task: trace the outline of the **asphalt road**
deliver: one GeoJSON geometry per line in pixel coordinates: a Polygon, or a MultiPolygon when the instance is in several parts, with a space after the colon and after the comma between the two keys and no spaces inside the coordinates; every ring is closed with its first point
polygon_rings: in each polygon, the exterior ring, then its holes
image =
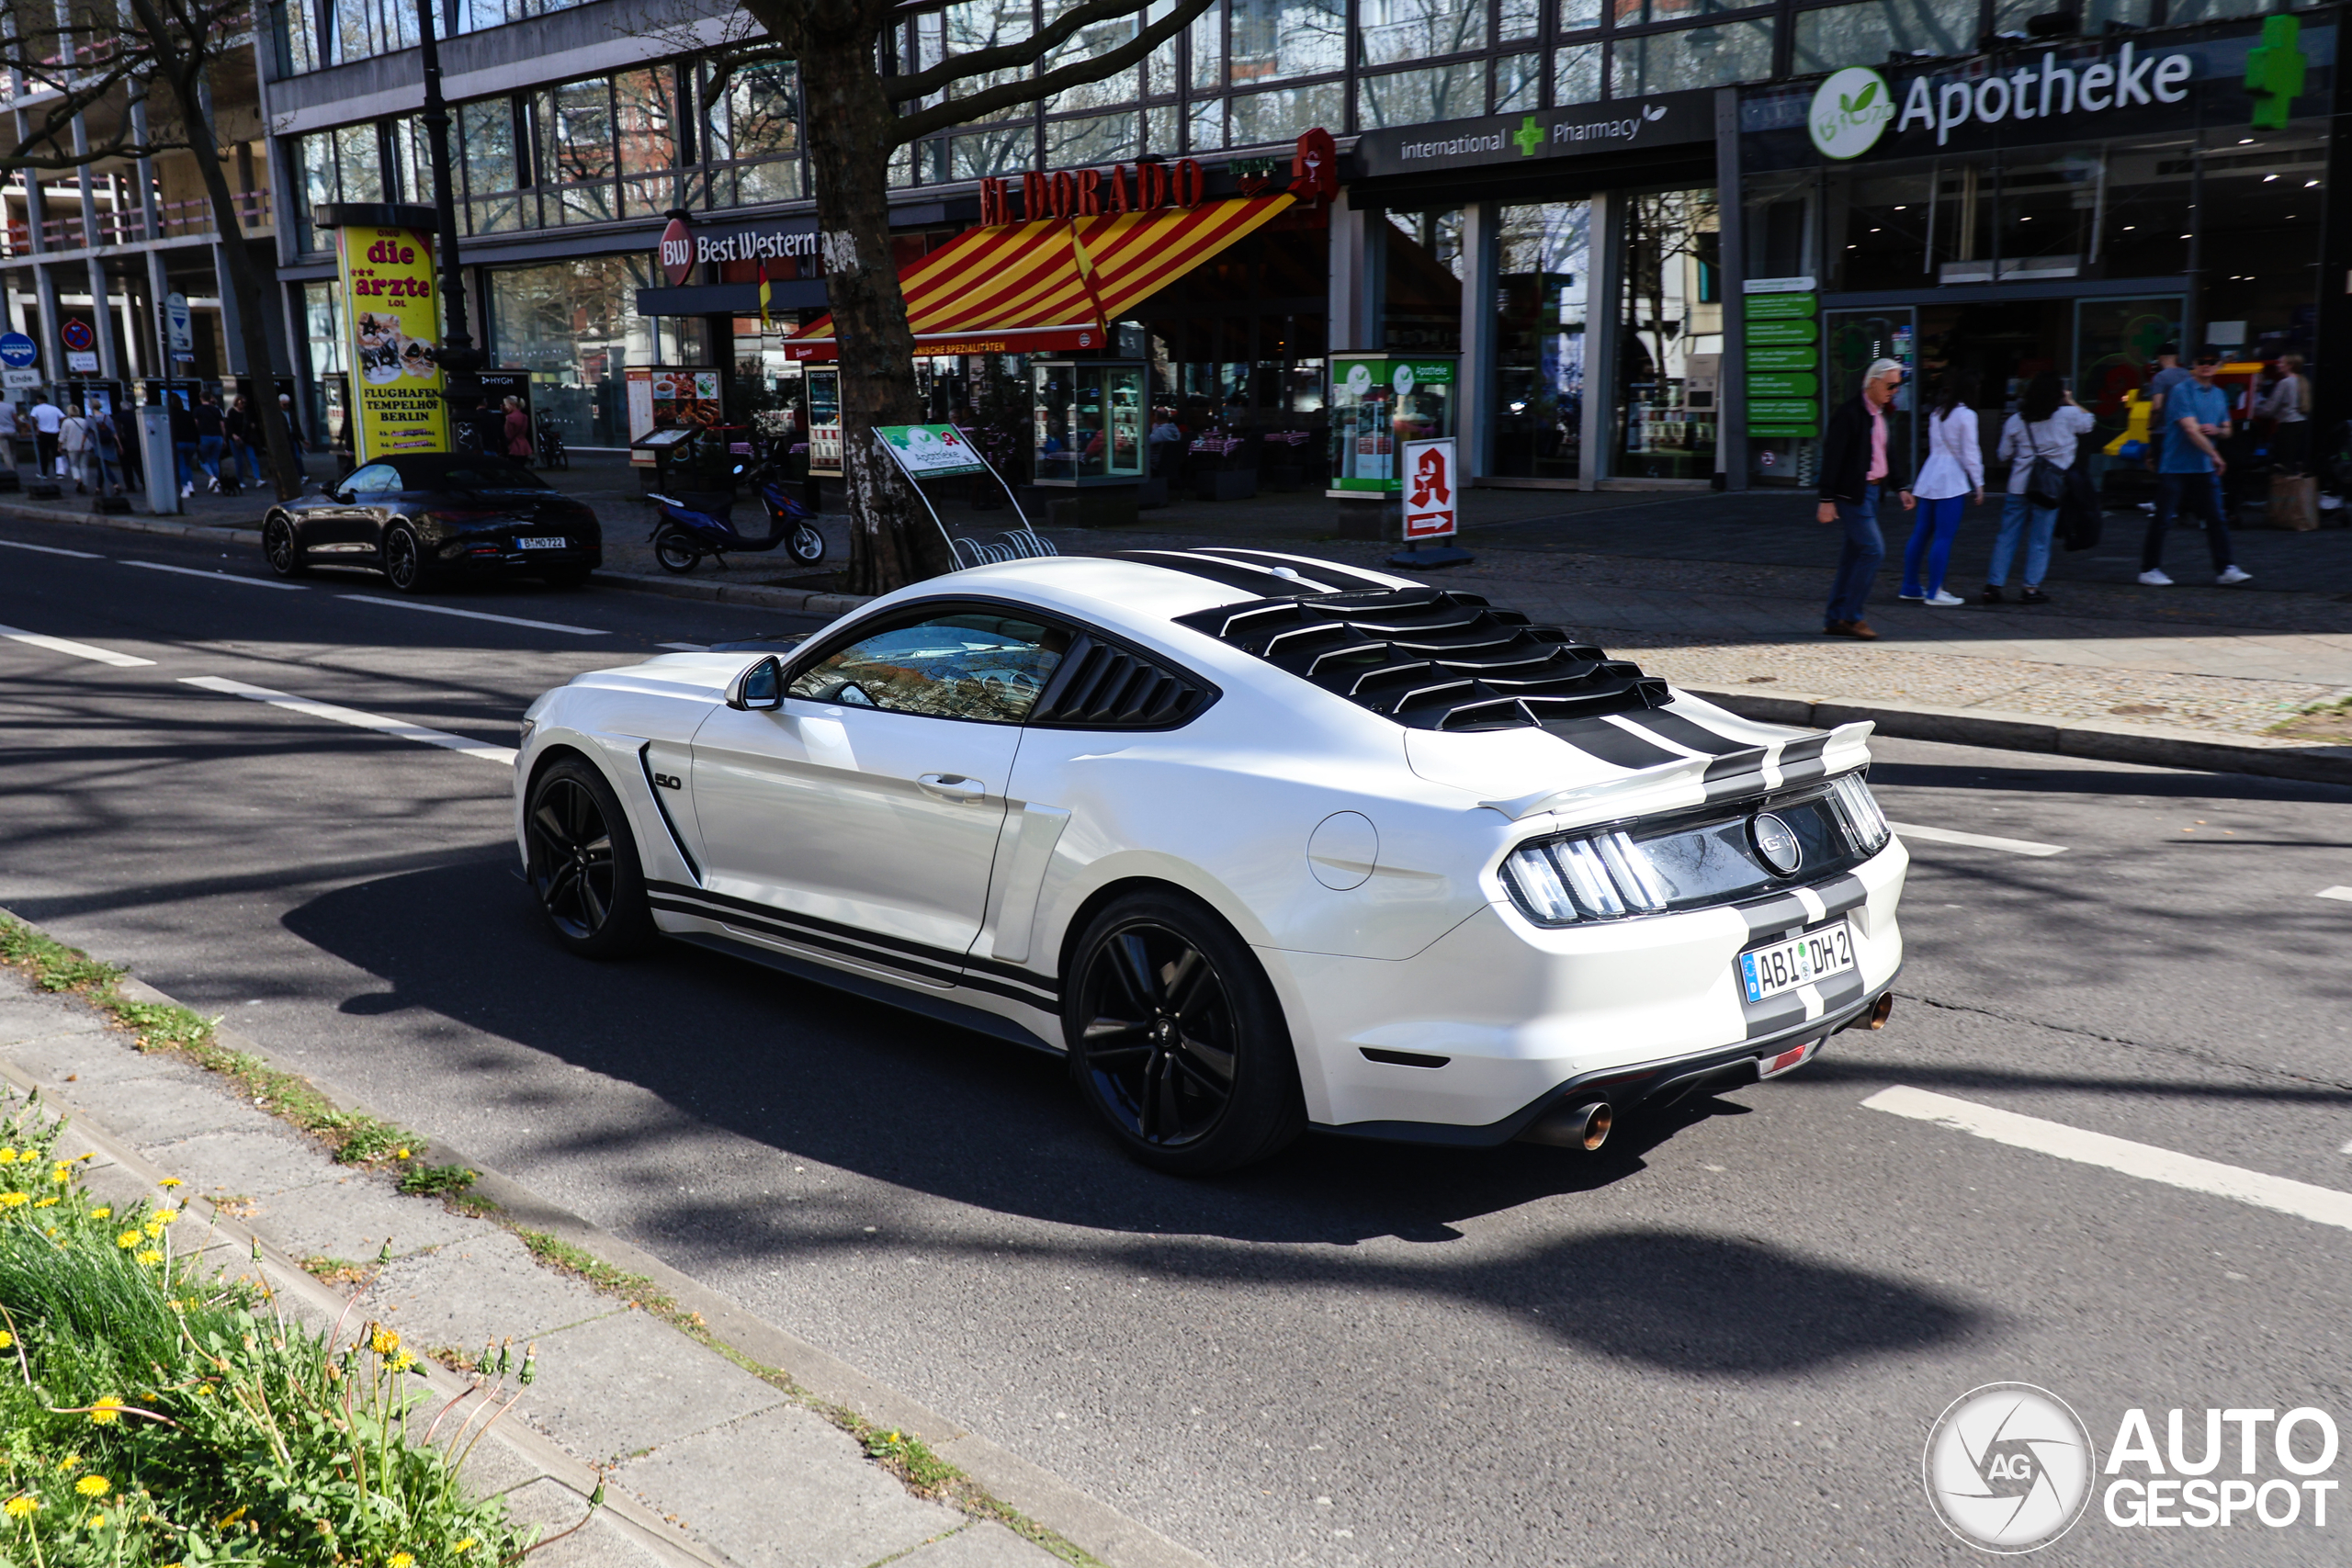
{"type": "MultiPolygon", "coordinates": [[[[0,900],[481,1156],[1221,1563],[1813,1564],[1973,1561],[1923,1501],[1920,1450],[1938,1412],[1979,1383],[2039,1383],[2079,1410],[2104,1460],[2127,1408],[2188,1409],[2193,1454],[2205,1407],[2322,1408],[2348,1422],[2346,1228],[1864,1105],[1895,1085],[2327,1189],[2352,1190],[2352,901],[2318,895],[2352,883],[2352,791],[1892,741],[1873,782],[1895,820],[2063,847],[2054,856],[1919,840],[1904,912],[1910,955],[1889,1028],[1840,1035],[1815,1066],[1622,1134],[1597,1158],[1523,1146],[1471,1155],[1309,1139],[1267,1167],[1214,1184],[1169,1180],[1129,1165],[1091,1127],[1049,1060],[695,951],[605,967],[568,960],[545,939],[512,864],[508,771],[496,761],[185,683],[210,676],[503,747],[527,698],[577,671],[792,623],[780,616],[602,591],[471,590],[404,605],[371,578],[272,589],[250,556],[129,533],[0,522],[0,626],[153,662],[125,666],[0,636],[0,900]]],[[[2319,1526],[2119,1529],[2096,1501],[2051,1562],[2341,1562],[2352,1499],[2319,1526]]]]}

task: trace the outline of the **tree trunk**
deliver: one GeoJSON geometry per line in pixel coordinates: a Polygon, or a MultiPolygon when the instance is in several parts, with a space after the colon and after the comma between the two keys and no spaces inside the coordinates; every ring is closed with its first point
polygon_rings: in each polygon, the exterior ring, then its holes
{"type": "MultiPolygon", "coordinates": [[[[131,0],[133,10],[157,61],[156,78],[166,85],[207,190],[236,304],[247,371],[262,377],[262,392],[253,400],[253,416],[259,423],[277,499],[289,500],[300,493],[304,476],[277,398],[277,376],[262,310],[262,288],[220,160],[213,129],[199,85],[206,61],[203,39],[185,40],[171,32],[154,0],[131,0]]],[[[281,215],[291,205],[280,203],[281,215]]]]}
{"type": "Polygon", "coordinates": [[[955,569],[953,554],[924,502],[872,434],[876,426],[916,423],[922,415],[914,372],[914,345],[889,241],[888,170],[893,118],[874,59],[874,32],[853,28],[838,36],[805,39],[799,56],[808,143],[841,377],[844,476],[852,525],[848,590],[876,594],[955,569]]]}

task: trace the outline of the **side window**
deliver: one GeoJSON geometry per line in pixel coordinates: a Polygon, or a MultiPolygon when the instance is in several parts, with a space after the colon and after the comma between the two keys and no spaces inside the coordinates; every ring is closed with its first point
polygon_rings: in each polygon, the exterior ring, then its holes
{"type": "Polygon", "coordinates": [[[1069,646],[1072,635],[1064,627],[985,610],[940,614],[864,635],[798,673],[788,689],[795,697],[845,705],[988,722],[1019,723],[1027,717],[1069,646]]]}
{"type": "Polygon", "coordinates": [[[356,495],[364,495],[399,489],[399,480],[395,470],[388,464],[378,463],[368,465],[356,471],[342,487],[356,495]]]}

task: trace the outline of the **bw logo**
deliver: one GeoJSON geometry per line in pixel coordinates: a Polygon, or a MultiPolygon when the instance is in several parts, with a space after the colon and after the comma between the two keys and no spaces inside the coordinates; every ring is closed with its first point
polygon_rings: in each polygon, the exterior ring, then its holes
{"type": "Polygon", "coordinates": [[[1930,1503],[1946,1526],[1973,1547],[1998,1554],[2030,1552],[2056,1540],[2077,1521],[2089,1499],[2096,1459],[2087,1433],[2071,1409],[2049,1392],[2021,1383],[1998,1383],[1973,1390],[1947,1409],[1932,1429],[1923,1459],[1924,1481],[1930,1503]]]}

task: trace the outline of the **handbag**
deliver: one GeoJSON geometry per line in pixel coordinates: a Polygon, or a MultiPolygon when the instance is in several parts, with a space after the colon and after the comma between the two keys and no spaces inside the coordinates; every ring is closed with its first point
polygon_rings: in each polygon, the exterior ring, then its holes
{"type": "MultiPolygon", "coordinates": [[[[2061,468],[2047,457],[2036,454],[2029,472],[2025,493],[2030,502],[2038,508],[2055,508],[2065,497],[2067,469],[2061,468]]],[[[2033,427],[2027,425],[2030,437],[2033,427]]]]}

